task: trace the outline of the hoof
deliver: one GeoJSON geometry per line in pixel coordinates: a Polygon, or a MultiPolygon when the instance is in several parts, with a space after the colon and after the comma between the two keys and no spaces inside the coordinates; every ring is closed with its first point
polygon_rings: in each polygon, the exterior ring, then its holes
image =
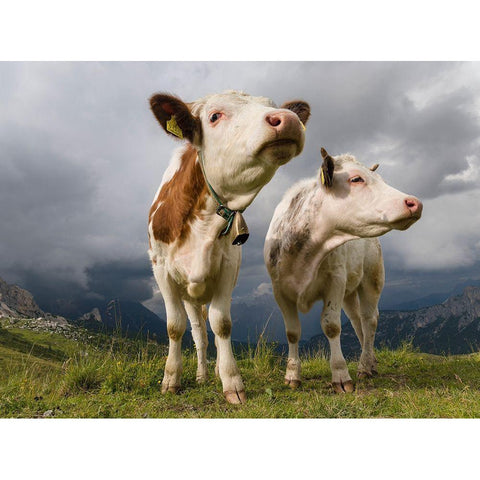
{"type": "Polygon", "coordinates": [[[172,386],[166,385],[164,386],[162,385],[161,393],[163,394],[170,393],[177,394],[179,391],[180,390],[180,386],[172,386]]]}
{"type": "Polygon", "coordinates": [[[196,377],[196,381],[198,384],[202,384],[206,383],[207,379],[208,379],[207,376],[198,376],[196,377]]]}
{"type": "Polygon", "coordinates": [[[349,380],[350,381],[342,382],[333,382],[332,385],[334,392],[338,394],[351,393],[354,391],[354,386],[353,381],[349,380]]]}
{"type": "Polygon", "coordinates": [[[287,385],[292,389],[296,389],[301,385],[301,381],[300,380],[290,379],[286,379],[285,377],[285,385],[287,385]]]}
{"type": "Polygon", "coordinates": [[[244,390],[238,391],[234,390],[236,391],[230,391],[224,392],[225,397],[228,403],[233,404],[242,404],[246,403],[246,394],[244,390]]]}

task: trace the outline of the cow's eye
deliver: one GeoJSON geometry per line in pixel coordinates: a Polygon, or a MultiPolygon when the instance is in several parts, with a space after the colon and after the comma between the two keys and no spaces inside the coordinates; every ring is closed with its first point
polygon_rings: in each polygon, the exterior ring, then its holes
{"type": "Polygon", "coordinates": [[[363,183],[364,181],[365,180],[361,177],[357,175],[357,176],[352,177],[350,180],[351,183],[363,183]]]}
{"type": "Polygon", "coordinates": [[[222,113],[218,112],[214,112],[216,113],[211,114],[209,119],[211,123],[214,123],[220,119],[222,115],[222,113]]]}

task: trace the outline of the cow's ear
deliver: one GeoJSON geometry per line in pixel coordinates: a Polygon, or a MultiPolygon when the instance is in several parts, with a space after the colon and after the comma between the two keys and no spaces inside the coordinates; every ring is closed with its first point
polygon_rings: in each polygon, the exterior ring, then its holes
{"type": "Polygon", "coordinates": [[[309,104],[301,100],[296,100],[294,101],[286,102],[279,108],[287,109],[292,111],[297,114],[300,119],[305,126],[310,116],[310,108],[309,104]]]}
{"type": "Polygon", "coordinates": [[[320,178],[321,184],[328,188],[332,187],[333,183],[334,163],[332,158],[322,146],[321,153],[323,161],[322,166],[320,172],[320,178]]]}
{"type": "Polygon", "coordinates": [[[192,143],[199,138],[201,131],[201,124],[198,118],[193,116],[187,104],[178,98],[167,94],[155,94],[150,99],[151,110],[163,128],[167,133],[175,136],[181,139],[187,139],[192,143]]]}
{"type": "Polygon", "coordinates": [[[376,171],[379,166],[379,164],[377,163],[370,167],[370,169],[372,172],[376,171]]]}

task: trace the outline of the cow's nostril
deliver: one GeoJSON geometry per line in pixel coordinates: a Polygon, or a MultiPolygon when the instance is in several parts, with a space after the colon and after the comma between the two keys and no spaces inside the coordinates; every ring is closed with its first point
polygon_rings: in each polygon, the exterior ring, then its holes
{"type": "Polygon", "coordinates": [[[405,198],[405,203],[408,209],[414,212],[418,209],[418,203],[415,199],[411,198],[407,198],[406,200],[405,198]]]}
{"type": "Polygon", "coordinates": [[[276,127],[280,125],[282,121],[281,117],[276,115],[267,115],[266,118],[267,124],[268,122],[271,126],[276,127]]]}

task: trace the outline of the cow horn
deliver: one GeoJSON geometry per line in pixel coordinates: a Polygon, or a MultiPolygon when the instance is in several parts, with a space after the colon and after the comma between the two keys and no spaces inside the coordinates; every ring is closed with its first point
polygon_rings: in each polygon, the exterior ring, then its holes
{"type": "Polygon", "coordinates": [[[370,170],[373,172],[376,171],[379,166],[379,164],[378,163],[374,164],[371,168],[370,166],[370,170]]]}

